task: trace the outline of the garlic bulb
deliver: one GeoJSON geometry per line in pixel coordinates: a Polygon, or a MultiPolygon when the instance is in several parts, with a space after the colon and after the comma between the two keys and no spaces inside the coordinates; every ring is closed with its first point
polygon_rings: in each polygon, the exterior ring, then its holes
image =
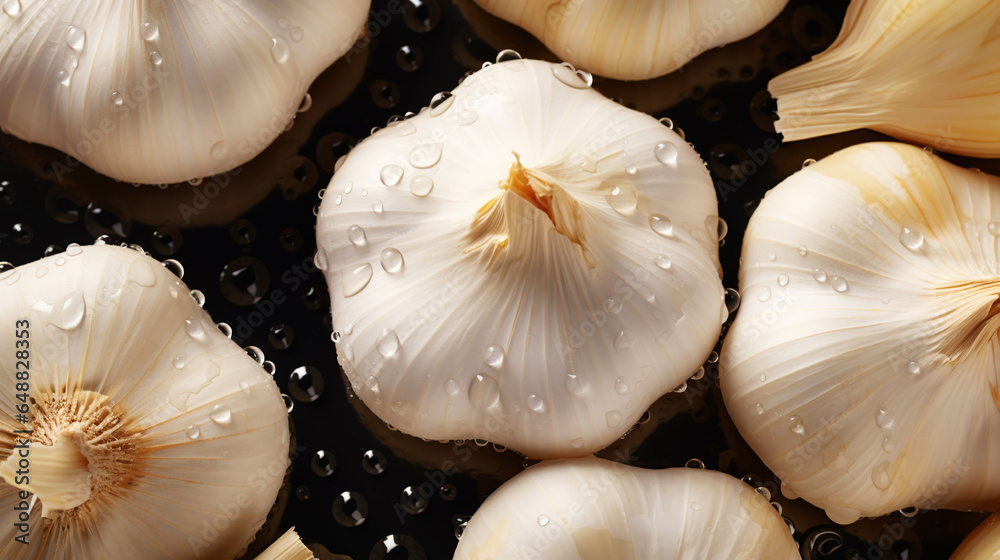
{"type": "Polygon", "coordinates": [[[850,5],[839,37],[828,49],[804,65],[774,78],[767,87],[778,102],[778,119],[774,128],[788,140],[798,140],[867,127],[898,138],[948,152],[978,157],[1000,157],[1000,40],[1000,3],[990,0],[972,0],[957,2],[947,0],[854,0],[850,5]]]}
{"type": "Polygon", "coordinates": [[[949,560],[995,560],[1000,557],[1000,514],[994,514],[973,531],[962,543],[949,560]]]}
{"type": "Polygon", "coordinates": [[[644,80],[673,72],[704,51],[747,37],[761,29],[781,11],[788,0],[722,0],[700,1],[684,0],[572,1],[553,2],[549,0],[475,0],[485,10],[526,30],[536,37],[558,57],[586,70],[605,77],[626,80],[644,80]]]}
{"type": "Polygon", "coordinates": [[[487,498],[463,531],[454,560],[502,560],[556,558],[563,560],[585,559],[650,558],[664,560],[796,560],[800,557],[787,525],[765,498],[740,480],[720,472],[691,468],[648,470],[593,458],[546,461],[529,468],[506,483],[487,498]]]}
{"type": "Polygon", "coordinates": [[[602,448],[623,434],[656,398],[681,384],[702,364],[716,342],[724,309],[717,245],[721,226],[711,181],[697,153],[675,133],[647,115],[620,106],[588,88],[589,76],[560,64],[514,59],[482,68],[449,93],[438,94],[417,116],[391,124],[354,148],[334,176],[321,205],[317,228],[317,266],[324,271],[330,290],[339,360],[359,397],[384,420],[404,432],[429,439],[486,439],[534,457],[580,456],[602,448]]]}
{"type": "Polygon", "coordinates": [[[870,143],[847,148],[801,170],[769,192],[751,218],[744,241],[739,281],[744,302],[723,346],[719,374],[726,405],[742,435],[791,492],[826,510],[832,520],[843,524],[905,508],[992,509],[1000,505],[1000,447],[992,438],[1000,429],[997,395],[997,277],[1000,271],[1000,178],[957,167],[919,148],[897,143],[870,143]]]}
{"type": "Polygon", "coordinates": [[[0,273],[0,476],[0,555],[9,559],[102,558],[233,558],[251,541],[273,504],[288,465],[289,430],[286,410],[275,383],[255,361],[222,334],[182,282],[158,262],[131,249],[102,245],[83,247],[73,244],[65,252],[0,273]]]}
{"type": "Polygon", "coordinates": [[[350,49],[366,21],[370,0],[259,2],[254,3],[165,1],[152,3],[121,0],[106,2],[62,0],[5,0],[0,18],[0,126],[15,136],[59,149],[98,171],[121,181],[170,184],[224,172],[244,163],[266,148],[288,126],[315,76],[350,49]]]}
{"type": "Polygon", "coordinates": [[[255,560],[316,560],[315,556],[302,542],[293,527],[287,530],[287,531],[259,555],[255,560]]]}

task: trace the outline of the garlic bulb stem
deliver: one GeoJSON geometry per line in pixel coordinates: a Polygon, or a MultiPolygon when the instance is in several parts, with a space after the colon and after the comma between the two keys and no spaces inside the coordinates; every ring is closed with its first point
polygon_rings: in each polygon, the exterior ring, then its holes
{"type": "Polygon", "coordinates": [[[72,509],[86,502],[91,496],[91,475],[88,469],[88,461],[80,451],[75,440],[82,440],[80,432],[67,430],[60,435],[53,445],[21,440],[15,445],[15,453],[11,454],[0,466],[0,477],[9,484],[15,487],[35,494],[41,500],[43,517],[50,517],[50,512],[72,509]]]}
{"type": "Polygon", "coordinates": [[[315,555],[302,543],[293,526],[260,554],[254,560],[316,560],[315,555]]]}

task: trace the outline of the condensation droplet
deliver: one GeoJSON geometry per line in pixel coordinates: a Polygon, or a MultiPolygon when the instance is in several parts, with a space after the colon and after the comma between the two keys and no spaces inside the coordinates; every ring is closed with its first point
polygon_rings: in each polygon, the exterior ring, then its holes
{"type": "Polygon", "coordinates": [[[990,221],[987,227],[990,234],[994,236],[1000,236],[1000,221],[990,221]]]}
{"type": "Polygon", "coordinates": [[[223,141],[219,141],[212,146],[210,150],[210,154],[213,159],[218,160],[224,159],[227,155],[229,150],[228,145],[223,141]]]}
{"type": "Polygon", "coordinates": [[[907,227],[903,227],[902,231],[899,236],[900,243],[909,250],[918,250],[923,245],[924,239],[922,232],[916,229],[911,229],[907,227]]]}
{"type": "Polygon", "coordinates": [[[657,267],[663,270],[669,270],[673,264],[671,260],[668,256],[660,254],[662,255],[658,255],[654,258],[654,262],[657,267]]]}
{"type": "Polygon", "coordinates": [[[429,106],[430,108],[429,112],[431,117],[436,117],[446,112],[453,104],[456,98],[452,92],[441,92],[434,95],[431,100],[429,106]]]}
{"type": "Polygon", "coordinates": [[[200,436],[200,429],[194,425],[190,425],[186,428],[185,433],[186,437],[191,440],[197,440],[200,436]]]}
{"type": "Polygon", "coordinates": [[[847,281],[841,277],[837,276],[831,276],[830,279],[830,283],[834,290],[841,293],[845,292],[849,288],[847,281]]]}
{"type": "Polygon", "coordinates": [[[567,390],[572,394],[576,396],[583,396],[589,391],[589,383],[583,375],[575,373],[570,373],[566,375],[565,383],[567,390]]]}
{"type": "Polygon", "coordinates": [[[562,83],[576,89],[585,89],[591,86],[593,81],[592,75],[586,72],[576,70],[570,63],[563,63],[558,65],[552,64],[552,74],[562,83]]]}
{"type": "Polygon", "coordinates": [[[544,526],[548,525],[549,521],[550,521],[548,516],[544,514],[542,514],[538,516],[537,521],[538,525],[543,526],[544,526]]]}
{"type": "Polygon", "coordinates": [[[433,180],[429,177],[423,175],[419,175],[412,178],[409,185],[411,194],[418,197],[425,197],[429,195],[433,188],[433,180]]]}
{"type": "Polygon", "coordinates": [[[626,216],[630,215],[635,211],[638,200],[638,194],[635,188],[630,185],[621,185],[613,188],[610,194],[605,197],[609,205],[618,213],[626,216]]]}
{"type": "Polygon", "coordinates": [[[654,156],[656,160],[665,165],[675,165],[679,154],[677,147],[672,142],[660,142],[654,148],[654,156]]]}
{"type": "Polygon", "coordinates": [[[365,230],[361,226],[354,224],[349,226],[347,232],[348,239],[355,247],[363,247],[367,245],[367,238],[365,230]]]}
{"type": "Polygon", "coordinates": [[[787,274],[783,273],[782,273],[778,275],[777,280],[778,285],[782,287],[787,286],[789,282],[789,278],[787,274]]]}
{"type": "Polygon", "coordinates": [[[372,204],[372,209],[374,213],[378,214],[382,214],[384,211],[384,204],[379,200],[375,200],[372,204]]]}
{"type": "Polygon", "coordinates": [[[158,51],[154,50],[149,52],[148,57],[149,61],[154,65],[158,66],[162,64],[163,58],[161,54],[158,51]]]}
{"type": "Polygon", "coordinates": [[[762,415],[765,411],[765,407],[760,403],[756,403],[755,408],[758,415],[762,415]]]}
{"type": "Polygon", "coordinates": [[[408,155],[408,161],[413,168],[422,169],[431,168],[440,161],[443,153],[443,144],[431,141],[425,141],[413,148],[408,155]]]}
{"type": "Polygon", "coordinates": [[[673,225],[669,218],[660,214],[652,214],[649,218],[648,222],[652,230],[659,235],[666,237],[671,237],[673,232],[673,225]]]}
{"type": "Polygon", "coordinates": [[[873,468],[871,475],[871,479],[875,487],[881,490],[887,490],[891,484],[890,462],[884,461],[873,468]]]}
{"type": "Polygon", "coordinates": [[[791,416],[788,421],[788,425],[790,430],[794,433],[801,435],[805,434],[805,429],[804,424],[801,418],[797,416],[791,416]]]}
{"type": "Polygon", "coordinates": [[[618,394],[622,395],[626,394],[629,390],[629,386],[626,380],[622,377],[618,377],[615,382],[614,386],[615,390],[618,394]]]}
{"type": "Polygon", "coordinates": [[[802,256],[807,256],[808,254],[808,250],[806,246],[801,244],[798,248],[798,253],[802,256]]]}
{"type": "Polygon", "coordinates": [[[460,386],[457,380],[450,378],[445,382],[445,390],[448,394],[453,395],[457,395],[460,391],[460,386]]]}
{"type": "Polygon", "coordinates": [[[767,301],[771,298],[772,294],[770,288],[766,286],[762,286],[758,291],[757,297],[758,301],[763,302],[767,301]]]}
{"type": "Polygon", "coordinates": [[[380,355],[386,358],[389,358],[397,354],[400,348],[400,341],[395,331],[384,327],[382,333],[376,341],[376,349],[380,355]]]}
{"type": "Polygon", "coordinates": [[[908,362],[907,368],[909,372],[914,375],[917,375],[921,373],[921,368],[918,362],[914,361],[908,362]]]}
{"type": "Polygon", "coordinates": [[[355,295],[365,288],[371,280],[373,273],[372,265],[365,263],[350,270],[344,270],[342,273],[342,290],[344,297],[350,297],[355,295]]]}
{"type": "Polygon", "coordinates": [[[179,370],[184,368],[186,364],[185,363],[184,359],[182,357],[178,356],[173,359],[172,363],[174,368],[179,370]]]}
{"type": "Polygon", "coordinates": [[[620,425],[622,421],[622,416],[620,412],[616,410],[611,410],[606,415],[606,421],[609,428],[614,428],[620,425]]]}
{"type": "Polygon", "coordinates": [[[634,175],[636,174],[638,170],[635,164],[634,164],[630,162],[626,164],[624,169],[627,174],[630,175],[634,175]]]}
{"type": "Polygon", "coordinates": [[[813,278],[818,282],[822,283],[826,282],[828,278],[825,270],[821,268],[815,268],[812,273],[813,278]]]}
{"type": "Polygon", "coordinates": [[[290,53],[288,45],[283,39],[272,37],[271,40],[272,44],[271,51],[272,58],[278,63],[285,63],[289,57],[290,53]]]}
{"type": "Polygon", "coordinates": [[[894,413],[891,411],[886,409],[880,408],[876,414],[876,422],[879,427],[886,429],[888,429],[892,427],[894,423],[894,413]]]}
{"type": "Polygon", "coordinates": [[[380,259],[380,264],[385,271],[393,274],[398,273],[403,269],[404,261],[402,253],[398,250],[394,248],[386,248],[381,252],[380,259]]]}
{"type": "Polygon", "coordinates": [[[546,409],[544,401],[539,395],[535,394],[530,394],[527,399],[527,404],[530,410],[537,413],[544,413],[546,409]]]}
{"type": "Polygon", "coordinates": [[[881,445],[884,452],[888,453],[892,453],[895,449],[895,443],[891,436],[887,436],[889,437],[884,438],[881,445]]]}
{"type": "Polygon", "coordinates": [[[496,403],[499,399],[500,394],[499,385],[495,378],[485,373],[478,373],[472,380],[469,387],[468,394],[471,403],[477,408],[483,409],[488,408],[496,403]]]}
{"type": "Polygon", "coordinates": [[[154,41],[159,36],[158,23],[154,20],[146,20],[141,24],[140,31],[142,38],[146,41],[154,41]]]}
{"type": "Polygon", "coordinates": [[[632,346],[635,342],[635,338],[631,331],[627,329],[620,331],[615,341],[615,348],[620,351],[628,348],[632,346]]]}
{"type": "Polygon", "coordinates": [[[85,315],[86,309],[85,297],[82,290],[78,290],[69,294],[52,306],[51,312],[49,318],[49,322],[53,325],[62,330],[72,330],[80,326],[85,315]]]}
{"type": "Polygon", "coordinates": [[[210,419],[217,424],[223,426],[230,424],[232,418],[232,414],[229,408],[221,405],[215,405],[209,415],[210,419]]]}
{"type": "Polygon", "coordinates": [[[86,31],[72,25],[68,25],[65,38],[68,46],[75,51],[80,52],[84,49],[86,38],[86,31]]]}
{"type": "Polygon", "coordinates": [[[388,187],[392,187],[399,184],[404,174],[403,168],[397,165],[386,165],[380,170],[379,177],[381,182],[388,187]]]}
{"type": "Polygon", "coordinates": [[[483,362],[491,368],[498,369],[502,367],[505,359],[505,350],[501,345],[495,344],[491,344],[484,348],[483,355],[483,362]]]}

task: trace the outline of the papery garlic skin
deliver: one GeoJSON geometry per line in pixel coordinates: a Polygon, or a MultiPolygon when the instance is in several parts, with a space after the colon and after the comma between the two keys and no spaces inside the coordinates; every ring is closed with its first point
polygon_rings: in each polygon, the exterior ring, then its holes
{"type": "Polygon", "coordinates": [[[824,509],[832,520],[841,524],[906,508],[992,509],[1000,505],[1000,447],[993,436],[1000,431],[998,404],[998,318],[994,311],[1000,286],[1000,178],[957,167],[919,148],[897,143],[869,143],[847,148],[801,170],[770,191],[751,217],[744,241],[739,276],[743,304],[724,342],[720,363],[720,382],[728,411],[742,435],[791,492],[824,509]]]}
{"type": "MultiPolygon", "coordinates": [[[[119,180],[138,183],[175,183],[232,170],[261,152],[287,127],[316,76],[351,48],[366,22],[370,0],[300,0],[235,3],[215,0],[193,4],[174,0],[153,3],[136,1],[10,0],[0,18],[0,126],[16,137],[58,148],[97,171],[119,180]]],[[[76,164],[66,161],[62,173],[68,172],[76,164]]]]}
{"type": "Polygon", "coordinates": [[[562,65],[530,60],[512,60],[484,68],[417,115],[374,134],[352,150],[326,190],[317,222],[317,266],[324,271],[330,291],[338,359],[357,393],[383,420],[404,432],[429,439],[485,439],[535,457],[579,456],[601,449],[623,434],[655,399],[683,383],[701,365],[716,343],[725,311],[718,258],[718,219],[714,189],[701,158],[680,136],[647,115],[619,106],[587,87],[586,77],[562,65]]]}
{"type": "Polygon", "coordinates": [[[767,88],[777,100],[779,118],[774,127],[788,142],[862,128],[868,128],[941,151],[977,157],[1000,157],[1000,40],[1000,3],[990,0],[972,0],[957,2],[946,0],[852,0],[837,41],[811,61],[774,78],[767,88]]]}
{"type": "Polygon", "coordinates": [[[959,547],[950,558],[950,560],[995,560],[1000,557],[1000,514],[995,514],[987,519],[965,538],[959,547]]]}
{"type": "Polygon", "coordinates": [[[590,0],[586,1],[516,0],[474,0],[485,10],[526,30],[537,38],[558,57],[594,74],[621,80],[645,80],[673,72],[704,51],[745,38],[760,30],[782,10],[788,0],[590,0]]]}
{"type": "Polygon", "coordinates": [[[536,558],[557,558],[561,560],[654,558],[661,560],[796,560],[801,558],[787,525],[769,502],[748,485],[724,473],[693,468],[643,469],[592,458],[546,461],[525,470],[507,482],[487,498],[463,531],[454,560],[526,560],[536,558]]]}
{"type": "Polygon", "coordinates": [[[191,296],[190,289],[156,260],[130,249],[104,245],[81,247],[72,244],[65,252],[0,273],[0,459],[5,467],[0,489],[0,556],[6,559],[107,558],[234,558],[251,541],[272,507],[288,466],[289,433],[287,412],[273,379],[237,345],[225,337],[191,296]],[[33,488],[6,476],[15,442],[13,430],[25,428],[15,417],[15,364],[18,339],[30,341],[31,438],[29,461],[33,488]],[[45,481],[43,470],[80,475],[81,464],[65,458],[62,465],[42,459],[53,439],[73,445],[86,459],[81,467],[90,473],[89,494],[78,507],[70,499],[44,504],[47,495],[63,496],[74,491],[45,481]],[[21,502],[13,482],[23,489],[38,491],[39,504],[31,500],[29,546],[15,541],[14,507],[21,502]]]}

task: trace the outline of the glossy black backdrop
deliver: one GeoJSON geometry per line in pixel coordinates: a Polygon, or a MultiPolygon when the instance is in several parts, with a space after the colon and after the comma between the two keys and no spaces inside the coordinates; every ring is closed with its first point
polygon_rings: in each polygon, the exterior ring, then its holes
{"type": "MultiPolygon", "coordinates": [[[[280,527],[295,525],[301,535],[356,560],[387,558],[450,558],[456,544],[456,524],[471,515],[485,496],[522,468],[523,457],[475,443],[445,444],[418,441],[388,429],[363,411],[342,380],[330,338],[329,298],[321,275],[309,266],[315,249],[313,210],[337,156],[391,116],[419,110],[435,92],[452,89],[464,73],[495,57],[498,48],[509,47],[537,57],[541,46],[466,3],[459,7],[446,0],[406,0],[403,13],[391,13],[386,0],[374,1],[369,45],[352,53],[350,65],[364,76],[342,103],[320,116],[294,157],[284,157],[262,174],[255,170],[238,179],[267,182],[255,207],[225,218],[234,224],[184,229],[175,209],[158,221],[154,211],[135,212],[116,194],[133,188],[117,184],[98,194],[87,185],[107,182],[82,167],[64,171],[65,155],[0,136],[0,260],[19,265],[39,258],[52,245],[57,252],[72,242],[86,244],[102,233],[113,233],[161,258],[176,258],[185,265],[187,285],[204,291],[212,318],[232,324],[243,343],[261,347],[276,366],[275,379],[285,394],[303,395],[289,389],[290,374],[306,365],[323,380],[314,403],[293,399],[297,440],[288,505],[280,527]],[[367,504],[363,524],[344,527],[332,514],[336,498],[353,491],[367,504]],[[369,450],[384,455],[381,474],[365,457],[369,450]],[[326,475],[316,453],[331,457],[332,474],[326,475]],[[407,486],[418,496],[406,498],[407,486]]],[[[767,189],[800,167],[804,158],[819,158],[845,145],[882,137],[869,131],[784,146],[770,124],[773,104],[765,90],[768,79],[824,49],[836,36],[847,2],[809,2],[793,0],[774,23],[753,37],[704,56],[678,74],[647,83],[626,85],[598,79],[594,86],[630,105],[673,120],[709,163],[729,232],[721,251],[726,286],[734,288],[743,229],[752,210],[767,189]]],[[[805,558],[943,559],[984,515],[942,512],[920,513],[912,521],[897,514],[843,528],[834,527],[812,506],[776,496],[777,482],[738,437],[721,406],[711,364],[704,379],[690,383],[687,393],[668,395],[651,408],[648,418],[602,456],[646,467],[683,466],[691,457],[740,477],[755,472],[756,484],[769,488],[793,524],[805,558]]],[[[313,112],[322,111],[326,89],[313,88],[313,112]]],[[[325,80],[336,90],[343,68],[335,68],[325,80]]],[[[180,198],[196,211],[195,189],[184,185],[191,198],[180,198]]],[[[339,509],[348,516],[358,510],[356,498],[339,509]]],[[[148,200],[166,194],[146,186],[148,200]]],[[[228,189],[244,188],[234,180],[228,189]]]]}

